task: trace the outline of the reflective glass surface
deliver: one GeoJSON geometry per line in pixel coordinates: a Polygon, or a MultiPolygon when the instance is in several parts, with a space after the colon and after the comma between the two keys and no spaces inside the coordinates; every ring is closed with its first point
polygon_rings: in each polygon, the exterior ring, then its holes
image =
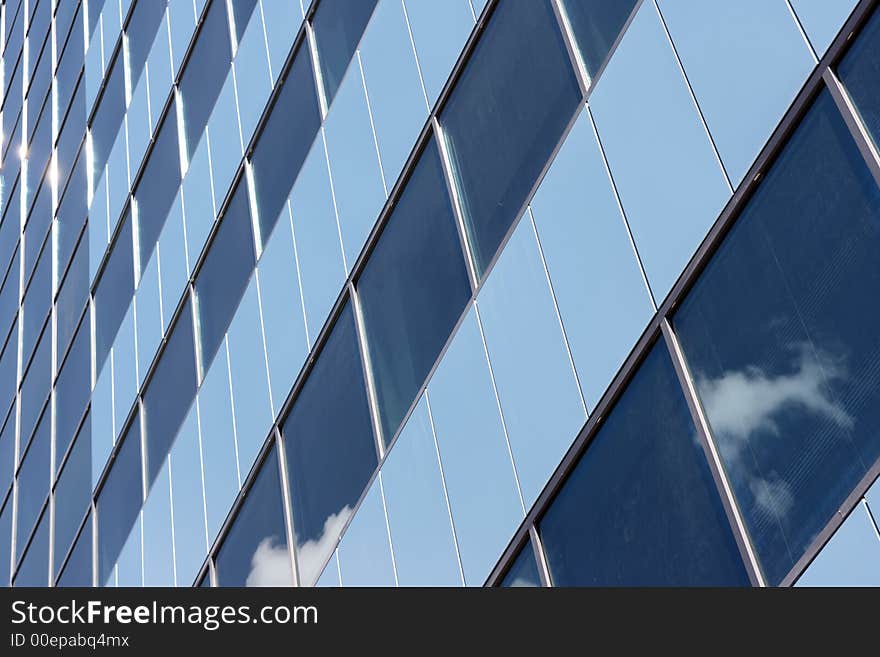
{"type": "Polygon", "coordinates": [[[791,0],[791,4],[806,32],[813,47],[821,58],[838,32],[856,3],[856,0],[791,0]]]}
{"type": "Polygon", "coordinates": [[[664,343],[655,345],[600,428],[539,523],[553,584],[561,586],[610,585],[650,586],[677,585],[748,585],[749,581],[716,488],[664,343]]]}
{"type": "Polygon", "coordinates": [[[171,450],[170,463],[172,489],[175,571],[178,586],[188,586],[193,583],[203,562],[208,549],[205,518],[205,506],[202,469],[200,436],[198,422],[198,405],[193,404],[188,415],[182,425],[171,450]]]}
{"type": "Polygon", "coordinates": [[[872,323],[876,310],[863,302],[880,292],[880,268],[876,255],[880,246],[880,192],[828,93],[819,96],[765,177],[715,256],[676,314],[675,323],[709,421],[768,581],[779,583],[880,454],[877,374],[878,338],[864,327],[872,323]]]}
{"type": "Polygon", "coordinates": [[[95,345],[95,369],[100,369],[115,338],[117,331],[130,304],[134,290],[134,270],[131,213],[126,213],[122,225],[114,242],[100,278],[96,284],[94,295],[95,345]]]}
{"type": "Polygon", "coordinates": [[[875,10],[873,15],[838,66],[838,73],[876,144],[880,144],[880,91],[875,83],[880,73],[880,11],[875,10]]]}
{"type": "Polygon", "coordinates": [[[880,586],[880,538],[864,503],[860,501],[851,513],[799,579],[796,586],[809,587],[832,586],[830,587],[880,586]]]}
{"type": "Polygon", "coordinates": [[[435,142],[431,141],[424,151],[385,227],[357,284],[362,305],[379,408],[385,440],[390,441],[452,330],[470,296],[470,289],[463,256],[435,142]]]}
{"type": "Polygon", "coordinates": [[[88,417],[74,442],[68,458],[58,478],[54,494],[54,540],[55,570],[57,574],[85,515],[90,505],[92,488],[90,478],[90,425],[88,417]]]}
{"type": "Polygon", "coordinates": [[[313,584],[374,469],[377,459],[353,316],[350,306],[345,306],[290,412],[282,424],[290,489],[298,568],[301,585],[309,586],[313,584]]]}
{"type": "Polygon", "coordinates": [[[347,67],[376,4],[377,0],[325,0],[319,4],[312,20],[328,105],[332,102],[347,67]]]}
{"type": "Polygon", "coordinates": [[[611,2],[604,0],[563,0],[562,5],[575,36],[588,72],[592,77],[598,72],[629,16],[637,3],[636,0],[618,0],[611,2]]]}
{"type": "Polygon", "coordinates": [[[344,586],[372,586],[393,587],[396,583],[393,560],[391,552],[382,491],[381,474],[373,481],[339,545],[338,555],[341,580],[344,586]]]}
{"type": "Polygon", "coordinates": [[[441,124],[445,127],[462,200],[464,214],[473,243],[478,271],[485,271],[511,225],[520,213],[524,201],[574,113],[580,97],[580,92],[549,0],[499,3],[440,117],[441,124]]]}
{"type": "Polygon", "coordinates": [[[534,550],[531,543],[527,542],[521,549],[519,554],[504,577],[501,583],[501,587],[512,588],[527,588],[542,587],[534,550]]]}

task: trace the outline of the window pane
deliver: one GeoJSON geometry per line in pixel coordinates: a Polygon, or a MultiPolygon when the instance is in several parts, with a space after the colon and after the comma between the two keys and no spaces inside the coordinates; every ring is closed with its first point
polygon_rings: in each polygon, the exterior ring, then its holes
{"type": "Polygon", "coordinates": [[[880,193],[829,94],[823,93],[806,115],[678,312],[675,322],[710,423],[767,578],[773,584],[780,582],[880,454],[880,388],[877,384],[880,342],[875,332],[863,330],[877,318],[877,308],[864,302],[880,293],[880,223],[880,193]]]}
{"type": "Polygon", "coordinates": [[[858,0],[791,0],[791,4],[819,57],[822,57],[858,0]]]}
{"type": "Polygon", "coordinates": [[[317,44],[321,69],[328,105],[332,102],[342,78],[375,7],[377,0],[324,0],[319,5],[312,20],[317,44]]]}
{"type": "Polygon", "coordinates": [[[184,124],[188,155],[192,156],[228,73],[232,58],[229,26],[225,2],[212,2],[205,16],[181,78],[180,87],[180,96],[183,103],[184,124]]]}
{"type": "Polygon", "coordinates": [[[280,477],[276,451],[274,446],[263,464],[217,555],[216,564],[218,584],[226,587],[287,586],[292,586],[291,559],[287,543],[280,477]]]}
{"type": "Polygon", "coordinates": [[[123,57],[117,56],[107,77],[106,83],[91,123],[90,131],[92,136],[93,158],[92,166],[94,171],[100,171],[104,168],[124,117],[125,109],[125,87],[123,57]]]}
{"type": "Polygon", "coordinates": [[[171,471],[173,499],[174,554],[177,586],[188,586],[192,584],[203,562],[208,549],[205,520],[205,506],[197,405],[193,403],[171,450],[171,471]]]}
{"type": "Polygon", "coordinates": [[[241,177],[229,203],[195,282],[195,288],[200,331],[202,363],[205,370],[209,367],[224,336],[256,263],[246,179],[241,177]]]}
{"type": "Polygon", "coordinates": [[[636,4],[636,0],[616,0],[612,2],[605,0],[563,0],[562,4],[573,31],[588,71],[591,76],[596,75],[636,4]]]}
{"type": "Polygon", "coordinates": [[[344,586],[359,587],[394,587],[396,582],[389,541],[389,534],[385,515],[380,474],[372,483],[342,539],[337,552],[342,582],[344,586]]]}
{"type": "Polygon", "coordinates": [[[260,229],[263,241],[269,238],[281,209],[301,168],[320,125],[320,118],[312,74],[311,58],[307,47],[300,47],[257,142],[251,159],[254,171],[255,187],[260,229]]]}
{"type": "Polygon", "coordinates": [[[48,587],[49,575],[48,569],[49,563],[49,534],[50,516],[48,504],[19,567],[14,583],[15,587],[48,587]]]}
{"type": "Polygon", "coordinates": [[[473,244],[479,273],[485,271],[513,221],[518,217],[524,201],[574,113],[581,95],[549,1],[499,3],[443,113],[440,121],[445,127],[461,194],[464,213],[473,244]]]}
{"type": "Polygon", "coordinates": [[[140,417],[136,415],[127,430],[107,478],[99,494],[97,504],[99,536],[98,545],[99,582],[106,582],[138,516],[142,505],[142,486],[140,417]]]}
{"type": "MultiPolygon", "coordinates": [[[[143,541],[143,570],[144,586],[174,586],[174,552],[172,526],[171,497],[171,485],[169,471],[166,460],[144,504],[142,519],[143,541]]],[[[198,472],[184,472],[185,476],[197,478],[198,472]]]]}
{"type": "Polygon", "coordinates": [[[880,72],[880,10],[876,10],[838,66],[838,73],[854,102],[866,126],[873,137],[876,144],[880,144],[880,89],[876,83],[880,72]]]}
{"type": "Polygon", "coordinates": [[[501,582],[501,586],[506,588],[523,587],[540,587],[542,586],[533,547],[531,542],[527,542],[521,549],[519,554],[501,582]]]}
{"type": "Polygon", "coordinates": [[[137,204],[138,234],[141,269],[145,267],[150,258],[160,234],[181,182],[180,158],[178,143],[177,113],[172,105],[156,136],[154,146],[144,167],[143,173],[133,193],[137,204]]]}
{"type": "Polygon", "coordinates": [[[91,442],[89,418],[86,418],[60,475],[54,493],[55,508],[54,551],[54,567],[57,574],[63,560],[90,505],[92,489],[90,477],[91,458],[90,454],[91,442]]]}
{"type": "Polygon", "coordinates": [[[195,395],[197,383],[191,306],[187,301],[177,322],[171,331],[160,359],[144,394],[144,403],[146,442],[146,463],[147,481],[152,482],[157,475],[195,395]]]}
{"type": "Polygon", "coordinates": [[[0,501],[0,586],[7,587],[10,585],[11,575],[10,571],[12,540],[12,526],[14,502],[12,496],[8,496],[4,507],[0,501]]]}
{"type": "MultiPolygon", "coordinates": [[[[90,326],[88,318],[84,319],[78,330],[58,376],[55,386],[54,406],[55,418],[56,463],[60,462],[77,429],[88,404],[91,380],[90,326]]],[[[131,398],[124,401],[130,404],[131,398]]]]}
{"type": "Polygon", "coordinates": [[[562,586],[597,586],[748,585],[749,581],[688,410],[664,343],[656,344],[589,445],[539,524],[553,583],[562,586]]]}
{"type": "Polygon", "coordinates": [[[147,60],[147,56],[155,38],[161,38],[161,34],[157,37],[157,32],[165,12],[165,1],[139,1],[135,3],[126,31],[128,39],[129,64],[132,86],[136,84],[147,60]]]}
{"type": "Polygon", "coordinates": [[[424,151],[385,227],[358,282],[385,440],[390,441],[452,330],[470,296],[470,289],[461,248],[435,142],[431,141],[424,151]]]}
{"type": "Polygon", "coordinates": [[[92,523],[90,518],[80,533],[62,573],[60,575],[57,582],[58,587],[92,587],[92,523]]]}
{"type": "Polygon", "coordinates": [[[296,545],[301,584],[307,586],[314,583],[341,530],[376,466],[377,459],[353,316],[350,306],[345,306],[283,425],[296,545]]]}
{"type": "Polygon", "coordinates": [[[48,495],[51,475],[51,413],[47,407],[22,458],[17,478],[17,510],[16,554],[19,558],[48,495]]]}
{"type": "Polygon", "coordinates": [[[134,270],[131,213],[127,212],[95,290],[94,297],[95,329],[95,362],[96,372],[100,370],[114,340],[119,327],[131,301],[134,291],[134,270]]]}

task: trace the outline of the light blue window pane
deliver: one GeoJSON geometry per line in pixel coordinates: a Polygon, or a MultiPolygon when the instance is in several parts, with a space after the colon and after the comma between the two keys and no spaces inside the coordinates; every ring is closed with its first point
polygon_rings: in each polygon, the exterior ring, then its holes
{"type": "Polygon", "coordinates": [[[384,173],[389,186],[395,181],[427,117],[428,109],[421,83],[401,0],[382,0],[376,9],[361,43],[360,51],[384,173]]]}
{"type": "Polygon", "coordinates": [[[142,385],[148,369],[152,361],[163,334],[163,324],[161,314],[161,304],[159,275],[158,252],[154,252],[143,273],[135,296],[136,311],[138,380],[138,390],[142,385]]]}
{"type": "Polygon", "coordinates": [[[424,84],[427,92],[429,104],[433,105],[448,77],[474,25],[474,18],[467,0],[445,0],[441,3],[423,0],[405,0],[406,9],[424,84]]]}
{"type": "Polygon", "coordinates": [[[105,173],[99,178],[89,212],[88,227],[89,251],[89,281],[93,280],[97,272],[109,241],[108,218],[107,177],[105,173]]]}
{"type": "Polygon", "coordinates": [[[134,316],[134,303],[130,304],[121,324],[113,347],[114,363],[114,427],[122,427],[135,399],[138,387],[134,316]]]}
{"type": "Polygon", "coordinates": [[[168,329],[175,310],[186,285],[188,277],[186,246],[182,208],[182,196],[178,192],[159,238],[159,250],[161,285],[161,298],[163,314],[162,334],[168,329]]]}
{"type": "Polygon", "coordinates": [[[226,79],[208,123],[207,131],[210,141],[214,191],[214,207],[220,207],[232,181],[242,155],[242,149],[235,98],[233,76],[230,71],[226,79]]]}
{"type": "Polygon", "coordinates": [[[208,548],[206,533],[202,470],[197,407],[194,403],[178,434],[170,455],[175,556],[177,586],[188,586],[193,582],[205,557],[208,548]]]}
{"type": "Polygon", "coordinates": [[[109,0],[104,6],[101,13],[104,39],[104,63],[105,69],[109,68],[110,59],[113,53],[116,44],[119,38],[122,27],[122,19],[120,13],[120,4],[115,0],[109,0]]]}
{"type": "Polygon", "coordinates": [[[269,364],[269,376],[274,410],[280,409],[299,371],[308,352],[308,340],[305,327],[290,218],[286,204],[281,218],[265,246],[257,268],[261,294],[267,355],[269,364]]]}
{"type": "Polygon", "coordinates": [[[459,567],[455,543],[426,400],[424,396],[417,405],[391,450],[382,468],[383,483],[398,580],[401,586],[462,586],[463,582],[459,567]]]}
{"type": "MultiPolygon", "coordinates": [[[[171,484],[167,462],[162,468],[147,497],[142,514],[143,538],[144,586],[174,586],[174,564],[172,540],[171,505],[171,484]]],[[[184,473],[191,478],[197,478],[197,472],[184,473]]]]}
{"type": "Polygon", "coordinates": [[[813,60],[785,3],[759,0],[689,2],[685,0],[663,0],[661,8],[672,38],[732,183],[737,186],[799,90],[813,66],[813,60]]]}
{"type": "Polygon", "coordinates": [[[729,191],[652,2],[641,7],[591,95],[591,106],[618,190],[657,302],[664,297],[726,202],[729,191]]]}
{"type": "Polygon", "coordinates": [[[100,20],[98,26],[92,36],[86,53],[85,62],[85,90],[86,96],[85,100],[87,108],[91,108],[94,102],[101,85],[103,77],[103,61],[101,37],[102,31],[100,20]]]}
{"type": "Polygon", "coordinates": [[[183,183],[187,251],[190,268],[195,263],[213,224],[215,213],[211,180],[210,161],[207,139],[203,138],[200,142],[191,159],[187,173],[183,183]]]}
{"type": "Polygon", "coordinates": [[[340,586],[338,563],[337,562],[337,552],[334,552],[330,560],[325,567],[323,572],[314,586],[317,588],[338,587],[340,586]]]}
{"type": "Polygon", "coordinates": [[[817,54],[821,58],[848,17],[853,7],[857,4],[856,0],[791,0],[792,5],[817,54]]]}
{"type": "Polygon", "coordinates": [[[270,396],[256,279],[252,277],[229,328],[228,335],[229,354],[236,433],[239,455],[239,480],[245,479],[269,431],[273,418],[270,396]]]}
{"type": "Polygon", "coordinates": [[[149,109],[148,85],[146,76],[142,76],[140,81],[133,92],[127,115],[129,154],[132,172],[137,172],[151,138],[152,126],[149,109]]]}
{"type": "Polygon", "coordinates": [[[178,72],[196,24],[196,13],[195,8],[191,0],[172,0],[168,5],[168,13],[171,41],[172,64],[174,72],[178,72]]]}
{"type": "Polygon", "coordinates": [[[112,233],[121,215],[129,190],[129,175],[127,151],[127,141],[126,130],[120,129],[108,159],[106,169],[106,174],[108,190],[108,207],[110,231],[112,233]]]}
{"type": "Polygon", "coordinates": [[[356,61],[350,68],[341,85],[325,122],[327,149],[332,172],[334,193],[347,264],[351,267],[359,254],[386,198],[385,189],[370,120],[360,67],[356,61]]]}
{"type": "Polygon", "coordinates": [[[523,511],[496,401],[484,349],[474,311],[470,310],[428,386],[428,397],[431,408],[466,585],[481,586],[522,519],[523,511]]]}
{"type": "Polygon", "coordinates": [[[302,12],[300,7],[290,0],[261,0],[273,80],[277,78],[282,68],[298,29],[302,21],[302,12]]]}
{"type": "Polygon", "coordinates": [[[339,545],[338,554],[340,571],[343,584],[348,587],[362,586],[385,587],[395,586],[395,579],[383,502],[380,474],[373,482],[350,524],[339,545]]]}
{"type": "Polygon", "coordinates": [[[208,535],[213,539],[217,534],[239,489],[239,481],[237,471],[237,450],[235,442],[226,351],[222,345],[203,382],[198,396],[203,453],[205,496],[207,507],[207,517],[208,535]]]}
{"type": "Polygon", "coordinates": [[[234,63],[236,78],[237,94],[243,140],[246,144],[251,136],[268,98],[272,85],[262,21],[257,10],[249,23],[240,42],[234,63]]]}
{"type": "Polygon", "coordinates": [[[652,305],[610,184],[588,116],[585,110],[575,124],[532,201],[532,210],[562,319],[587,405],[593,408],[640,335],[652,315],[652,305]]]}
{"type": "Polygon", "coordinates": [[[112,375],[112,356],[106,360],[103,368],[97,378],[95,386],[92,392],[91,407],[92,439],[92,468],[91,487],[95,487],[97,483],[115,441],[114,416],[113,410],[112,391],[113,380],[112,375]]]}
{"type": "Polygon", "coordinates": [[[876,587],[880,585],[880,539],[864,505],[860,502],[800,578],[796,586],[820,587],[825,586],[839,587],[868,586],[876,587]]]}
{"type": "Polygon", "coordinates": [[[527,507],[534,501],[586,419],[585,413],[565,345],[564,338],[555,310],[531,222],[526,215],[516,229],[480,294],[479,307],[488,351],[524,499],[527,507]]]}
{"type": "Polygon", "coordinates": [[[116,567],[117,575],[116,587],[143,587],[142,536],[141,513],[137,518],[119,556],[116,567]]]}
{"type": "MultiPolygon", "coordinates": [[[[147,59],[147,76],[149,80],[149,93],[151,116],[151,134],[155,131],[171,89],[173,74],[171,53],[168,36],[168,14],[166,13],[160,25],[147,59]]],[[[177,6],[186,6],[189,0],[178,2],[173,1],[168,4],[172,7],[177,6]]],[[[168,11],[174,12],[173,8],[168,11]]]]}
{"type": "Polygon", "coordinates": [[[293,188],[290,199],[297,248],[310,345],[315,340],[346,278],[335,214],[333,208],[326,162],[322,139],[317,139],[313,145],[293,188]]]}

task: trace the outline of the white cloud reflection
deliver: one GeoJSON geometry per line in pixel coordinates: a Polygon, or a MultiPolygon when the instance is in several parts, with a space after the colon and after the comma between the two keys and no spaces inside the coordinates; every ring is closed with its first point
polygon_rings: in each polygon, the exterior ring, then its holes
{"type": "Polygon", "coordinates": [[[275,537],[267,537],[260,541],[251,559],[251,569],[246,580],[246,587],[252,587],[292,586],[291,562],[287,546],[278,542],[275,537]]]}
{"type": "Polygon", "coordinates": [[[311,539],[302,544],[297,547],[298,564],[301,580],[300,584],[304,586],[312,586],[316,581],[320,573],[321,568],[334,548],[339,537],[348,519],[351,515],[352,509],[349,505],[345,505],[340,511],[331,515],[325,520],[322,533],[317,539],[311,539]]]}

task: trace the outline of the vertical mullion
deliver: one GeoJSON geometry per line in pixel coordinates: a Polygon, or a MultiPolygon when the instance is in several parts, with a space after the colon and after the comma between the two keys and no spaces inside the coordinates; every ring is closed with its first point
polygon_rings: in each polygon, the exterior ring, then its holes
{"type": "Polygon", "coordinates": [[[830,68],[826,68],[822,75],[826,87],[829,91],[845,123],[857,145],[859,151],[878,185],[880,185],[880,154],[859,113],[845,88],[836,75],[830,68]]]}
{"type": "Polygon", "coordinates": [[[542,541],[535,525],[533,523],[529,528],[529,532],[530,542],[538,568],[541,583],[543,587],[553,587],[553,585],[542,541]]]}
{"type": "Polygon", "coordinates": [[[289,558],[291,563],[291,570],[293,581],[293,586],[299,586],[300,581],[297,566],[297,560],[295,557],[295,535],[292,517],[292,506],[288,481],[288,474],[286,464],[286,456],[285,451],[284,438],[280,430],[276,427],[274,430],[275,435],[276,455],[279,466],[281,487],[282,487],[282,498],[284,513],[285,526],[287,537],[289,558]]]}
{"type": "Polygon", "coordinates": [[[347,289],[355,321],[357,337],[360,349],[361,360],[368,397],[368,402],[373,429],[377,454],[377,462],[381,462],[385,454],[385,445],[376,389],[370,357],[368,340],[360,302],[354,283],[349,279],[347,289]]]}

